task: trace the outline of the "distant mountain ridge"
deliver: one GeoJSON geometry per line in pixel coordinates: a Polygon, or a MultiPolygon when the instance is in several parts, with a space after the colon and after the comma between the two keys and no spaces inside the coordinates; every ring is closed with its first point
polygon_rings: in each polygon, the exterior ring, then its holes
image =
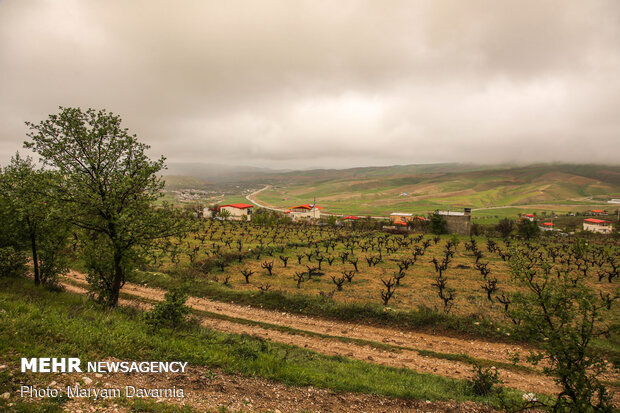
{"type": "Polygon", "coordinates": [[[226,183],[238,181],[245,181],[257,175],[270,173],[286,172],[271,169],[246,166],[234,166],[221,164],[203,163],[174,163],[167,163],[167,170],[164,171],[164,176],[181,176],[197,178],[201,180],[213,183],[226,183]]]}

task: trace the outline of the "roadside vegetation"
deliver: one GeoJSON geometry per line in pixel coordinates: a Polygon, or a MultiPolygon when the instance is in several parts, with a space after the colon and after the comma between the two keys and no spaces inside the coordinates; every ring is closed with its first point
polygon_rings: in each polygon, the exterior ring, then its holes
{"type": "MultiPolygon", "coordinates": [[[[194,323],[173,327],[162,325],[155,329],[146,321],[150,318],[135,309],[123,307],[109,310],[83,296],[65,292],[54,292],[34,287],[28,280],[18,277],[5,277],[0,280],[0,329],[13,333],[0,336],[0,346],[3,350],[2,358],[36,357],[42,354],[53,356],[71,355],[86,360],[99,360],[108,357],[124,360],[184,360],[195,366],[206,366],[228,372],[260,377],[293,385],[304,386],[308,385],[340,391],[370,393],[394,397],[433,400],[471,400],[499,406],[500,401],[496,394],[483,396],[476,395],[467,382],[419,373],[406,369],[391,368],[344,358],[327,356],[303,349],[271,342],[248,336],[223,334],[198,326],[194,323]]],[[[10,376],[3,373],[0,392],[14,392],[24,377],[21,373],[10,376]]],[[[517,401],[522,392],[506,390],[505,396],[508,400],[517,401]]],[[[37,375],[32,375],[28,380],[37,380],[37,375]]]]}

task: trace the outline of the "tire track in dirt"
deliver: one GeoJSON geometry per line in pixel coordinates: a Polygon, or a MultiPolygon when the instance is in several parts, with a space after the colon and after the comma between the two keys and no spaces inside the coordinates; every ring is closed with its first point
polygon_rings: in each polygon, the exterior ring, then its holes
{"type": "MultiPolygon", "coordinates": [[[[416,351],[401,348],[398,352],[389,351],[366,345],[340,341],[336,338],[324,338],[299,334],[293,334],[254,325],[239,324],[233,321],[216,319],[200,316],[201,324],[212,329],[228,333],[252,335],[273,341],[297,346],[328,355],[339,355],[377,364],[410,369],[420,372],[460,379],[471,378],[471,365],[463,362],[422,356],[416,351]]],[[[191,297],[187,303],[194,309],[250,320],[264,322],[304,330],[303,326],[313,326],[312,321],[316,321],[320,328],[306,329],[308,331],[334,335],[341,333],[346,337],[361,338],[372,341],[371,334],[363,337],[345,334],[352,330],[362,334],[365,328],[375,329],[368,326],[362,326],[349,323],[329,322],[324,320],[263,310],[191,297]],[[257,310],[248,318],[247,311],[257,310]],[[336,331],[336,326],[343,329],[336,331]]],[[[497,369],[506,386],[529,392],[546,393],[551,394],[559,390],[551,378],[533,373],[517,372],[504,369],[497,369]]],[[[165,291],[126,283],[123,289],[124,293],[141,298],[160,301],[164,299],[165,291]]],[[[417,333],[390,330],[390,332],[382,331],[381,338],[387,338],[389,334],[402,334],[406,337],[400,337],[389,344],[413,346],[407,340],[407,336],[413,336],[417,333]]],[[[448,337],[438,337],[430,336],[433,340],[418,342],[429,343],[429,350],[445,352],[433,346],[436,342],[442,345],[442,341],[460,340],[448,337]]],[[[151,305],[121,298],[120,304],[149,309],[151,305]]],[[[66,290],[84,294],[87,290],[65,282],[66,290]]],[[[81,283],[85,281],[80,273],[71,273],[70,278],[81,283]]],[[[476,352],[484,358],[489,358],[485,353],[476,352]]],[[[453,348],[457,344],[449,343],[453,348]]]]}
{"type": "MultiPolygon", "coordinates": [[[[254,307],[216,301],[205,298],[190,297],[187,303],[195,309],[210,312],[221,314],[226,316],[279,325],[321,334],[342,336],[352,338],[385,343],[395,346],[404,346],[421,350],[426,350],[443,353],[467,355],[476,358],[511,363],[510,353],[519,352],[526,355],[531,348],[518,345],[465,339],[397,329],[389,327],[379,327],[342,321],[329,320],[314,317],[262,309],[254,307]]],[[[122,292],[148,299],[163,300],[166,291],[156,288],[148,287],[127,283],[123,288],[122,292]]],[[[83,274],[71,271],[68,277],[80,282],[86,282],[83,274]]]]}

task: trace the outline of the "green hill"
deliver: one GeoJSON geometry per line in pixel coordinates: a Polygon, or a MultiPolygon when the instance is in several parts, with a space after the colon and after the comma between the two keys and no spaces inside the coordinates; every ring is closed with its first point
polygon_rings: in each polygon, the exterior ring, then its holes
{"type": "MultiPolygon", "coordinates": [[[[284,207],[311,201],[316,197],[317,203],[325,207],[327,211],[335,213],[386,215],[394,211],[425,212],[437,209],[470,207],[476,209],[490,209],[509,206],[533,207],[551,210],[566,209],[587,209],[597,205],[605,205],[610,198],[620,198],[620,167],[616,166],[555,164],[520,167],[498,167],[450,164],[416,165],[375,168],[359,168],[343,170],[321,170],[302,172],[291,172],[269,176],[268,180],[274,187],[259,194],[259,200],[278,207],[284,207]]],[[[613,205],[607,204],[610,210],[613,205]]]]}
{"type": "Polygon", "coordinates": [[[165,188],[170,190],[191,189],[207,189],[211,184],[201,179],[194,177],[190,176],[168,175],[163,177],[165,184],[165,188]]]}

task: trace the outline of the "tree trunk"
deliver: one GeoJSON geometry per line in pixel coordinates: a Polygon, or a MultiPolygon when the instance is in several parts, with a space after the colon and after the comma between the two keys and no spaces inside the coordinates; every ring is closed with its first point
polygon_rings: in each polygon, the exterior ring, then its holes
{"type": "Polygon", "coordinates": [[[40,275],[38,259],[36,239],[36,236],[34,232],[30,232],[30,236],[32,253],[34,269],[34,281],[36,286],[40,285],[41,279],[40,280],[40,275]]]}
{"type": "Polygon", "coordinates": [[[114,276],[108,304],[111,307],[115,307],[118,303],[119,296],[122,283],[123,279],[123,269],[121,264],[122,254],[116,250],[114,253],[114,276]]]}

